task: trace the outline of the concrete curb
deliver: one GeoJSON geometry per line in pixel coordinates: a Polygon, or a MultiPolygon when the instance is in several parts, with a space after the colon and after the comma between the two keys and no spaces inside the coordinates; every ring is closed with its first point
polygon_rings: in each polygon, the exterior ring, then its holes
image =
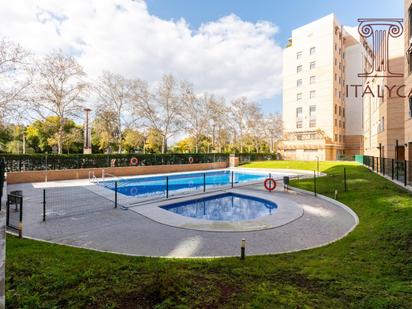
{"type": "MultiPolygon", "coordinates": [[[[355,212],[349,207],[342,203],[336,200],[323,195],[317,193],[317,197],[330,203],[342,208],[348,212],[354,219],[355,221],[355,225],[351,228],[353,229],[349,230],[345,236],[351,232],[359,223],[359,218],[355,212]]],[[[308,194],[312,195],[314,193],[313,192],[301,189],[295,187],[289,186],[290,189],[299,193],[308,194]]]]}

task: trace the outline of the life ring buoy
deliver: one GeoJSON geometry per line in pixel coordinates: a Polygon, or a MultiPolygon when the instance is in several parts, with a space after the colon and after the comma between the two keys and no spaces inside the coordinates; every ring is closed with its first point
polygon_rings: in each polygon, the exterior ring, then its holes
{"type": "Polygon", "coordinates": [[[267,178],[264,182],[264,186],[266,190],[270,191],[270,192],[276,189],[276,181],[272,178],[267,178]]]}
{"type": "Polygon", "coordinates": [[[130,160],[130,164],[134,166],[138,165],[139,161],[138,158],[134,157],[133,156],[130,160]]]}
{"type": "Polygon", "coordinates": [[[193,157],[189,157],[188,160],[189,164],[192,164],[194,161],[193,157]]]}
{"type": "Polygon", "coordinates": [[[130,194],[133,196],[136,196],[138,193],[138,189],[136,187],[132,187],[130,190],[130,194]]]}

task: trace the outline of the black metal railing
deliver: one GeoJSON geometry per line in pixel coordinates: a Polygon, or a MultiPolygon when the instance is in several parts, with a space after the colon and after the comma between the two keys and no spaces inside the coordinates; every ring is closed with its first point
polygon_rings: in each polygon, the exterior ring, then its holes
{"type": "Polygon", "coordinates": [[[412,185],[412,162],[405,160],[398,160],[390,158],[379,157],[369,156],[363,156],[363,158],[357,161],[368,167],[375,172],[391,178],[392,179],[400,182],[405,185],[412,185]]]}
{"type": "Polygon", "coordinates": [[[21,191],[16,191],[7,195],[6,212],[6,227],[18,233],[20,238],[22,238],[23,230],[23,197],[21,191]]]}
{"type": "MultiPolygon", "coordinates": [[[[166,175],[151,177],[149,182],[146,178],[124,179],[115,176],[95,183],[95,185],[70,187],[52,187],[43,189],[42,200],[42,216],[43,222],[53,218],[73,217],[96,212],[106,211],[110,211],[117,208],[126,209],[130,206],[153,201],[177,198],[189,195],[210,192],[224,191],[231,188],[235,188],[260,185],[263,187],[265,179],[272,178],[271,173],[261,174],[261,177],[248,181],[243,181],[238,173],[231,171],[226,172],[204,172],[185,174],[166,175]],[[222,173],[226,173],[225,177],[221,177],[222,173]]],[[[278,177],[273,180],[277,182],[282,182],[284,178],[278,177]]],[[[291,176],[290,179],[298,178],[300,176],[291,176]]]]}

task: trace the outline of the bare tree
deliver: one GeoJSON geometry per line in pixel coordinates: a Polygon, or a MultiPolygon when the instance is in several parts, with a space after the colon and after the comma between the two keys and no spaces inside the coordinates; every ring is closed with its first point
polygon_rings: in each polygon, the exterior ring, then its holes
{"type": "Polygon", "coordinates": [[[132,92],[133,82],[119,74],[114,74],[105,70],[100,78],[95,88],[97,94],[100,101],[96,108],[99,110],[105,110],[113,113],[115,117],[116,131],[112,132],[117,141],[118,152],[121,153],[122,149],[122,144],[124,131],[131,125],[132,120],[126,113],[130,110],[131,106],[130,102],[132,92]]]}
{"type": "Polygon", "coordinates": [[[172,75],[165,75],[153,94],[151,95],[145,84],[137,83],[136,90],[133,96],[134,112],[135,116],[143,120],[143,124],[159,133],[162,138],[162,145],[161,149],[162,153],[166,153],[168,139],[177,133],[182,127],[182,120],[181,116],[182,106],[181,101],[177,93],[177,83],[172,75]]]}
{"type": "Polygon", "coordinates": [[[283,124],[281,116],[278,114],[269,114],[265,119],[264,124],[265,122],[264,130],[266,139],[267,139],[269,145],[269,149],[272,154],[275,150],[275,146],[279,139],[281,139],[283,131],[283,124]]]}
{"type": "Polygon", "coordinates": [[[10,116],[11,113],[16,111],[16,103],[25,99],[26,91],[31,82],[30,65],[28,58],[29,58],[30,54],[18,44],[3,38],[0,42],[0,119],[4,119],[6,116],[10,116]],[[14,107],[10,107],[12,103],[14,107]]]}
{"type": "Polygon", "coordinates": [[[195,152],[198,153],[200,140],[207,132],[208,123],[210,115],[210,107],[209,103],[210,99],[210,96],[206,94],[200,97],[195,94],[192,85],[184,81],[181,86],[182,114],[185,119],[184,123],[184,127],[193,139],[195,143],[195,152]]]}
{"type": "Polygon", "coordinates": [[[245,134],[246,136],[249,123],[249,119],[255,108],[256,108],[255,103],[250,103],[246,97],[241,97],[231,102],[229,112],[231,125],[233,129],[234,133],[234,143],[238,143],[240,152],[243,152],[245,134]]]}
{"type": "Polygon", "coordinates": [[[208,127],[209,135],[211,136],[212,146],[214,150],[217,148],[218,152],[222,152],[224,145],[228,143],[228,134],[229,130],[228,121],[229,116],[228,115],[229,110],[225,103],[224,98],[217,98],[213,96],[208,100],[208,109],[210,115],[208,121],[208,127]]]}
{"type": "Polygon", "coordinates": [[[44,119],[48,116],[53,115],[59,118],[57,138],[58,153],[61,154],[63,149],[64,133],[64,125],[67,118],[72,117],[77,117],[81,110],[87,88],[87,84],[84,79],[86,75],[81,66],[72,56],[64,54],[61,50],[52,52],[36,63],[35,79],[33,83],[32,108],[44,119]]]}
{"type": "MultiPolygon", "coordinates": [[[[260,147],[264,139],[264,120],[262,112],[259,106],[255,103],[251,102],[248,105],[246,116],[246,131],[251,143],[257,151],[255,152],[260,152],[260,147]]],[[[250,153],[250,148],[249,151],[250,153]]]]}

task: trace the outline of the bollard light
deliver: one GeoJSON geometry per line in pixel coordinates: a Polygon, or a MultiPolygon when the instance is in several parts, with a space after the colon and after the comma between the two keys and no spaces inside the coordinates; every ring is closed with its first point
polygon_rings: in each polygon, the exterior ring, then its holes
{"type": "Polygon", "coordinates": [[[244,260],[245,258],[245,246],[246,240],[243,238],[241,241],[241,260],[244,260]]]}
{"type": "Polygon", "coordinates": [[[337,199],[338,191],[339,190],[335,190],[335,201],[337,199]]]}

